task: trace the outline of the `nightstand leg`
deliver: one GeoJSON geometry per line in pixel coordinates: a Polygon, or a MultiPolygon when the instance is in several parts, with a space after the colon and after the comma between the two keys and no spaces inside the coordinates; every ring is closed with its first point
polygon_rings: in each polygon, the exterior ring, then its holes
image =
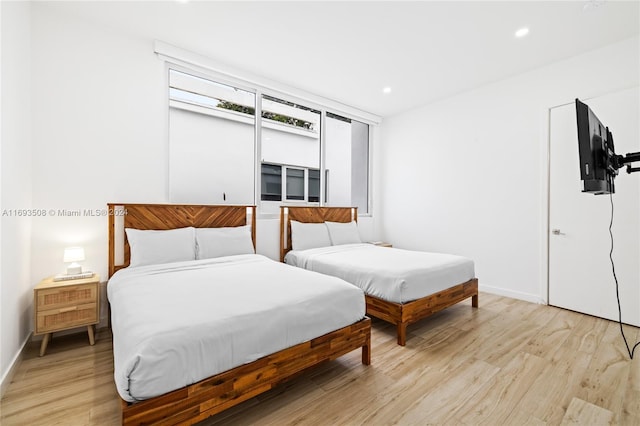
{"type": "Polygon", "coordinates": [[[87,328],[89,339],[90,345],[94,345],[95,343],[94,330],[92,325],[88,325],[87,328]]]}
{"type": "Polygon", "coordinates": [[[51,337],[51,333],[48,333],[43,336],[43,339],[41,343],[40,353],[39,355],[40,357],[44,356],[45,353],[49,342],[51,337]]]}

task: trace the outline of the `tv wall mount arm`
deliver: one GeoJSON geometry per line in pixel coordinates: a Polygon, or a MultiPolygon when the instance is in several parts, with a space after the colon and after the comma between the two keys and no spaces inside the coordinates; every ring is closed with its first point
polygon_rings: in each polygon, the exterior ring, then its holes
{"type": "Polygon", "coordinates": [[[613,166],[616,170],[621,168],[626,165],[626,170],[628,174],[640,171],[640,167],[632,167],[631,163],[640,161],[640,152],[636,152],[634,153],[627,153],[626,156],[619,155],[615,155],[612,160],[613,160],[613,166]]]}

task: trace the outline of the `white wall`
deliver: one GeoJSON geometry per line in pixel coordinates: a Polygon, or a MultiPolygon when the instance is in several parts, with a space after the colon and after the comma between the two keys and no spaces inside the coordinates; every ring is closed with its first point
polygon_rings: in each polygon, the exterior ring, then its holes
{"type": "Polygon", "coordinates": [[[262,145],[261,150],[262,162],[268,163],[281,164],[300,166],[311,168],[319,168],[319,161],[320,143],[316,133],[311,136],[300,135],[303,131],[299,131],[284,129],[282,125],[275,125],[273,128],[263,127],[262,132],[262,145]]]}
{"type": "Polygon", "coordinates": [[[82,266],[100,273],[106,280],[107,254],[107,218],[103,216],[68,217],[58,214],[58,210],[95,209],[105,208],[107,202],[166,202],[168,198],[168,117],[166,95],[166,72],[163,64],[153,52],[153,42],[111,29],[57,14],[54,1],[33,4],[33,145],[33,204],[55,214],[33,220],[32,272],[34,280],[63,271],[62,250],[69,245],[84,246],[87,259],[82,266]]]}
{"type": "Polygon", "coordinates": [[[1,231],[0,264],[0,299],[2,303],[0,311],[0,376],[3,390],[7,383],[5,379],[31,332],[32,301],[30,267],[31,220],[27,217],[16,217],[16,210],[31,208],[31,126],[30,47],[31,43],[30,4],[25,2],[0,2],[0,26],[1,30],[0,81],[1,102],[0,113],[0,138],[1,184],[0,189],[2,218],[0,224],[1,231]]]}
{"type": "Polygon", "coordinates": [[[381,126],[382,141],[377,153],[380,164],[380,204],[378,220],[382,220],[382,236],[399,247],[456,253],[474,258],[481,289],[532,301],[543,301],[546,297],[546,165],[547,139],[546,116],[548,108],[578,98],[586,98],[639,84],[639,42],[637,37],[613,45],[386,119],[381,126]]]}

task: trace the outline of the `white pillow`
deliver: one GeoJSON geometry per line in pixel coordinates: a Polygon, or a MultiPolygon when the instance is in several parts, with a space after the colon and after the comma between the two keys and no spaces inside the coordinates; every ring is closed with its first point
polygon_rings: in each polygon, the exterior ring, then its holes
{"type": "Polygon", "coordinates": [[[328,230],[324,223],[302,223],[297,221],[291,220],[291,230],[292,250],[304,250],[314,248],[331,246],[331,242],[328,230]]]}
{"type": "Polygon", "coordinates": [[[195,247],[195,229],[191,227],[168,230],[142,230],[127,228],[125,229],[130,248],[130,266],[134,267],[153,264],[158,264],[182,261],[195,260],[196,256],[195,247]]]}
{"type": "Polygon", "coordinates": [[[197,259],[203,259],[244,254],[254,254],[255,252],[251,236],[251,225],[244,226],[213,228],[196,228],[197,259]]]}
{"type": "Polygon", "coordinates": [[[329,222],[325,222],[328,229],[332,245],[337,245],[358,243],[362,243],[356,222],[352,221],[347,223],[333,222],[329,222]]]}

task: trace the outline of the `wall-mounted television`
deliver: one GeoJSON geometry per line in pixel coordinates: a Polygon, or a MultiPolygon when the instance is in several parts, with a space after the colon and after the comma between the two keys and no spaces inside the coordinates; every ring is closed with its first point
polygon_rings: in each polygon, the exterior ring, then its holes
{"type": "Polygon", "coordinates": [[[614,148],[613,137],[608,127],[604,126],[594,113],[587,105],[576,99],[577,124],[581,179],[583,183],[583,192],[599,194],[615,193],[614,179],[617,174],[617,160],[614,148]]]}
{"type": "Polygon", "coordinates": [[[631,163],[640,161],[640,152],[628,153],[624,156],[615,153],[612,133],[602,123],[587,105],[576,99],[576,109],[580,167],[580,172],[584,187],[583,192],[598,194],[611,194],[615,192],[614,180],[620,168],[626,165],[627,174],[640,171],[640,167],[632,167],[631,163]]]}

